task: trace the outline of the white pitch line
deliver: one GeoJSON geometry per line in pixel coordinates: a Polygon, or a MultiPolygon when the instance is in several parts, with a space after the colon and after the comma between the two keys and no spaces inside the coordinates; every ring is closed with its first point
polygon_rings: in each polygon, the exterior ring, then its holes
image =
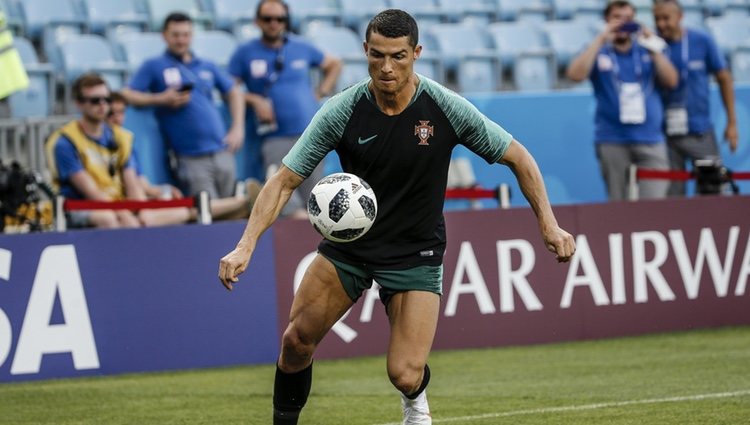
{"type": "MultiPolygon", "coordinates": [[[[540,408],[503,412],[489,413],[478,415],[433,419],[433,423],[443,423],[463,421],[471,421],[504,417],[539,414],[592,410],[643,404],[653,404],[677,402],[736,397],[750,395],[750,390],[739,390],[741,391],[702,394],[690,396],[680,396],[661,398],[636,400],[568,406],[540,408]]],[[[400,425],[401,423],[396,423],[378,424],[381,425],[400,425]]]]}

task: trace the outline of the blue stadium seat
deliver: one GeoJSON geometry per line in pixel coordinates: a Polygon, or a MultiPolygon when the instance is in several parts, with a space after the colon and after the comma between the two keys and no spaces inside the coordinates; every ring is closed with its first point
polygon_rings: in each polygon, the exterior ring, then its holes
{"type": "Polygon", "coordinates": [[[243,25],[249,23],[253,23],[258,2],[258,0],[212,0],[212,12],[214,19],[214,28],[233,32],[237,35],[235,30],[237,26],[243,25]]]}
{"type": "Polygon", "coordinates": [[[526,20],[536,22],[545,21],[551,18],[552,12],[552,8],[548,2],[544,0],[493,0],[495,7],[498,20],[505,21],[526,20]]]}
{"type": "Polygon", "coordinates": [[[323,24],[317,23],[308,27],[305,36],[315,45],[322,50],[330,54],[342,59],[344,63],[342,72],[337,83],[337,90],[339,91],[368,76],[367,67],[367,63],[362,44],[363,40],[353,31],[346,27],[333,27],[323,24]]]}
{"type": "Polygon", "coordinates": [[[419,25],[420,31],[425,26],[448,21],[445,14],[438,6],[435,0],[390,0],[390,6],[393,8],[404,10],[413,16],[419,25]]]}
{"type": "Polygon", "coordinates": [[[341,19],[343,24],[348,27],[357,30],[363,26],[366,26],[370,19],[382,10],[388,9],[389,6],[386,0],[374,0],[364,3],[360,0],[340,0],[341,19]]]}
{"type": "Polygon", "coordinates": [[[198,57],[204,58],[212,61],[221,67],[225,68],[231,56],[237,47],[237,39],[232,35],[223,31],[199,31],[194,34],[192,44],[192,48],[198,57]]]}
{"type": "Polygon", "coordinates": [[[550,46],[554,52],[556,60],[559,66],[563,68],[567,66],[574,56],[592,41],[595,34],[592,28],[582,26],[579,22],[573,21],[553,21],[545,23],[542,29],[546,33],[550,46]]]}
{"type": "Polygon", "coordinates": [[[14,45],[23,63],[29,78],[29,86],[26,90],[12,94],[9,98],[10,115],[14,118],[41,117],[47,116],[53,113],[55,101],[54,80],[54,72],[51,64],[40,63],[36,52],[31,42],[23,37],[14,37],[14,45]]]}
{"type": "Polygon", "coordinates": [[[165,43],[161,34],[152,32],[148,33],[133,33],[121,34],[114,42],[116,56],[120,61],[125,63],[129,73],[135,72],[145,60],[160,55],[165,51],[166,47],[165,43]]]}
{"type": "Polygon", "coordinates": [[[705,30],[704,13],[703,8],[699,6],[682,5],[683,13],[682,23],[686,27],[705,30]]]}
{"type": "Polygon", "coordinates": [[[553,89],[556,83],[557,68],[554,60],[554,56],[551,54],[521,54],[515,60],[513,66],[513,79],[516,89],[522,91],[544,91],[553,89]]]}
{"type": "Polygon", "coordinates": [[[0,0],[0,9],[4,12],[6,20],[6,24],[9,29],[16,35],[25,35],[25,30],[23,21],[21,18],[20,13],[15,2],[12,0],[0,0]]]}
{"type": "Polygon", "coordinates": [[[285,0],[289,6],[291,18],[291,28],[299,32],[303,32],[308,24],[312,22],[324,22],[333,25],[338,25],[341,17],[341,11],[337,6],[337,4],[328,0],[285,0]]]}
{"type": "Polygon", "coordinates": [[[53,27],[64,26],[71,26],[81,32],[85,23],[83,19],[77,14],[72,2],[69,0],[24,0],[17,3],[27,36],[33,40],[40,40],[44,29],[53,27]]]}
{"type": "Polygon", "coordinates": [[[201,11],[197,0],[145,0],[145,4],[148,12],[150,29],[154,31],[161,31],[163,26],[163,22],[169,13],[180,11],[187,14],[192,18],[196,27],[201,28],[205,28],[209,26],[211,20],[209,15],[201,11]]]}
{"type": "Polygon", "coordinates": [[[525,22],[497,22],[488,26],[488,32],[504,66],[511,66],[518,55],[526,53],[546,53],[551,51],[545,35],[538,26],[525,22]]]}
{"type": "Polygon", "coordinates": [[[465,57],[469,55],[477,59],[483,56],[489,61],[496,60],[496,55],[488,35],[482,31],[479,27],[460,24],[437,24],[430,27],[425,33],[429,35],[436,42],[437,52],[441,58],[446,71],[451,71],[455,70],[461,60],[465,57]]]}
{"type": "Polygon", "coordinates": [[[234,27],[232,31],[235,36],[240,43],[253,39],[259,38],[261,36],[261,32],[259,28],[252,22],[245,23],[237,23],[234,27]]]}
{"type": "Polygon", "coordinates": [[[605,6],[601,1],[597,0],[551,0],[552,13],[555,18],[559,20],[566,19],[570,19],[578,15],[592,15],[601,20],[602,18],[602,13],[605,6]]]}
{"type": "Polygon", "coordinates": [[[727,58],[730,56],[733,50],[750,40],[750,16],[729,15],[725,17],[710,17],[705,20],[706,26],[715,39],[719,47],[727,58]]]}
{"type": "Polygon", "coordinates": [[[490,1],[480,0],[438,0],[439,9],[447,18],[451,22],[460,22],[469,17],[476,22],[479,21],[486,23],[490,23],[495,17],[495,7],[490,1]]]}
{"type": "Polygon", "coordinates": [[[139,31],[145,30],[147,26],[147,17],[138,11],[133,0],[83,0],[82,4],[84,11],[89,31],[100,34],[104,34],[109,27],[127,26],[139,31]]]}
{"type": "Polygon", "coordinates": [[[474,59],[470,55],[461,60],[457,70],[457,89],[461,92],[489,92],[499,90],[502,81],[499,63],[485,60],[481,57],[474,59]]]}
{"type": "Polygon", "coordinates": [[[110,45],[102,36],[91,34],[68,37],[59,47],[65,90],[65,102],[66,108],[70,108],[70,83],[82,73],[91,71],[100,73],[112,90],[119,90],[124,83],[126,68],[125,64],[116,61],[114,54],[110,45]]]}
{"type": "Polygon", "coordinates": [[[743,82],[747,83],[750,82],[750,45],[746,45],[735,49],[731,57],[731,70],[733,79],[737,82],[743,82]]]}

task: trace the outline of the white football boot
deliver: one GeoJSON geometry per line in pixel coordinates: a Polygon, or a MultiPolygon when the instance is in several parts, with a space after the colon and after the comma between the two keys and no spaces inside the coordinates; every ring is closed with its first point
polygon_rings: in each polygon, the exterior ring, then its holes
{"type": "Polygon", "coordinates": [[[405,395],[401,394],[401,401],[404,418],[402,424],[405,425],[431,425],[432,423],[429,407],[426,396],[426,391],[423,391],[416,399],[412,400],[408,399],[405,395]]]}

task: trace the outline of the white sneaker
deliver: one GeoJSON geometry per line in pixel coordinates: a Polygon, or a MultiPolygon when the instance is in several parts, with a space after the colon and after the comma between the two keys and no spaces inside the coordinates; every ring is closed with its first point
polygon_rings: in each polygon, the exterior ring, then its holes
{"type": "Polygon", "coordinates": [[[403,425],[431,425],[432,423],[429,407],[426,396],[426,391],[423,391],[416,399],[412,400],[408,399],[405,395],[401,394],[401,402],[404,416],[403,425]]]}

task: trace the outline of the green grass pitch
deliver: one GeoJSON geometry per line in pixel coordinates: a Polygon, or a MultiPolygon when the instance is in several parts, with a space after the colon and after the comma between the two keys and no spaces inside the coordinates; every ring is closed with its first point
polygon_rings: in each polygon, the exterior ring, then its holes
{"type": "MultiPolygon", "coordinates": [[[[614,339],[521,347],[434,352],[429,360],[434,377],[427,391],[435,423],[464,424],[697,424],[750,424],[750,327],[737,327],[614,339]]],[[[269,424],[274,366],[260,366],[24,383],[0,384],[0,424],[269,424]]],[[[386,378],[384,356],[359,359],[315,362],[313,391],[299,423],[329,425],[379,425],[400,423],[399,397],[386,378]]]]}

